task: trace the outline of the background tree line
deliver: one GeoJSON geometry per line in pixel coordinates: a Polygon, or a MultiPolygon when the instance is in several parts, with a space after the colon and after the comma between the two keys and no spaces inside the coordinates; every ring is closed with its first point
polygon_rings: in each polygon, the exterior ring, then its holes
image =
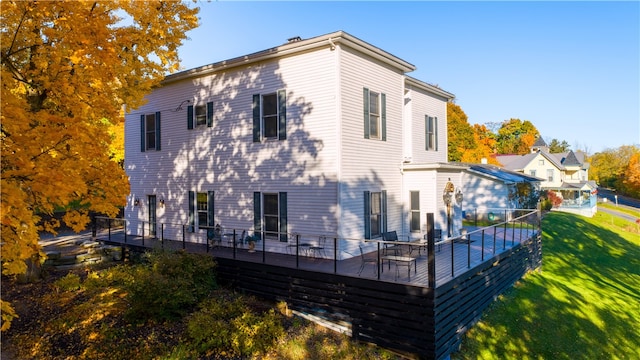
{"type": "MultiPolygon", "coordinates": [[[[541,135],[532,122],[515,118],[499,122],[490,122],[482,125],[476,124],[469,124],[467,116],[459,105],[449,101],[447,106],[448,126],[448,160],[456,162],[481,163],[482,159],[486,159],[489,164],[501,165],[495,158],[495,154],[518,154],[523,155],[529,153],[531,147],[541,135]]],[[[587,156],[587,161],[590,165],[589,172],[589,179],[597,182],[599,186],[614,189],[619,193],[634,197],[640,198],[640,147],[636,145],[623,145],[616,149],[607,149],[589,156],[588,150],[575,149],[574,151],[584,151],[587,156]]],[[[554,139],[546,141],[550,153],[561,153],[571,150],[570,145],[564,140],[554,139]]]]}

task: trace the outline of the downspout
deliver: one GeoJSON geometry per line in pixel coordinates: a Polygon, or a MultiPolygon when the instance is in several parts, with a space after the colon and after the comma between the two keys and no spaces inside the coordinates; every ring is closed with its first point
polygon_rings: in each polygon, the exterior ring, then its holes
{"type": "MultiPolygon", "coordinates": [[[[342,113],[341,109],[342,105],[341,91],[340,56],[340,52],[339,50],[335,52],[334,59],[335,63],[334,69],[335,73],[335,86],[336,109],[335,107],[336,135],[337,143],[336,145],[338,149],[336,163],[337,163],[336,176],[337,187],[336,202],[336,212],[335,216],[338,224],[337,230],[335,235],[338,239],[343,237],[343,225],[341,221],[342,217],[342,205],[341,198],[343,189],[342,182],[342,121],[341,123],[342,113]]],[[[331,38],[329,38],[330,50],[332,51],[336,50],[336,46],[333,42],[331,38]]],[[[342,249],[338,249],[339,252],[342,249]]]]}

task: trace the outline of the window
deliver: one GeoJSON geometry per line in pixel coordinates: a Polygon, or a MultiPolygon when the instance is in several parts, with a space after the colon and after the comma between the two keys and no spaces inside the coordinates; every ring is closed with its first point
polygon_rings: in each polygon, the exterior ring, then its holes
{"type": "Polygon", "coordinates": [[[195,108],[195,112],[196,126],[204,125],[206,124],[207,116],[206,106],[204,105],[197,105],[195,108]]]}
{"type": "Polygon", "coordinates": [[[544,166],[545,162],[544,159],[539,159],[538,163],[540,166],[544,166]]]}
{"type": "Polygon", "coordinates": [[[410,191],[410,232],[421,232],[420,217],[419,191],[410,191]]]}
{"type": "Polygon", "coordinates": [[[197,215],[198,227],[207,226],[209,225],[208,218],[208,193],[197,192],[197,215]]]}
{"type": "Polygon", "coordinates": [[[553,182],[554,180],[554,170],[552,169],[548,169],[547,172],[547,178],[549,182],[553,182]]]}
{"type": "Polygon", "coordinates": [[[272,236],[274,237],[277,236],[279,229],[279,215],[278,198],[278,194],[264,194],[263,197],[264,204],[263,207],[263,211],[265,236],[269,237],[272,236]]]}
{"type": "Polygon", "coordinates": [[[276,93],[268,94],[257,94],[253,95],[253,142],[259,142],[264,139],[286,140],[286,95],[285,90],[280,90],[276,93]]]}
{"type": "Polygon", "coordinates": [[[143,152],[149,150],[160,150],[160,112],[156,112],[156,113],[141,115],[141,151],[143,152]]]}
{"type": "Polygon", "coordinates": [[[367,139],[377,139],[386,141],[386,94],[374,92],[364,87],[363,95],[364,109],[364,137],[367,139]]]}
{"type": "Polygon", "coordinates": [[[213,102],[209,102],[205,104],[200,104],[195,106],[191,105],[187,107],[187,129],[194,129],[194,122],[196,127],[205,125],[205,123],[207,127],[212,127],[213,123],[213,102]]]}
{"type": "Polygon", "coordinates": [[[429,116],[425,116],[425,149],[428,151],[438,151],[437,144],[437,118],[429,116]]]}
{"type": "Polygon", "coordinates": [[[189,223],[189,231],[194,232],[197,226],[198,229],[212,227],[214,223],[214,199],[215,195],[214,191],[201,192],[189,191],[188,197],[189,223]]]}
{"type": "Polygon", "coordinates": [[[262,100],[262,119],[263,137],[267,139],[273,138],[277,138],[278,134],[278,109],[277,98],[276,94],[271,94],[267,95],[263,95],[262,100]]]}
{"type": "Polygon", "coordinates": [[[255,235],[259,236],[264,232],[265,237],[274,238],[284,242],[288,241],[287,208],[287,192],[273,193],[266,193],[254,192],[254,231],[255,235]]]}
{"type": "Polygon", "coordinates": [[[374,192],[365,191],[364,196],[365,232],[365,239],[371,239],[376,237],[380,237],[387,227],[386,224],[386,191],[374,192]]]}
{"type": "Polygon", "coordinates": [[[149,114],[151,115],[146,115],[146,122],[145,126],[146,136],[146,148],[147,150],[156,148],[155,125],[155,115],[153,114],[149,114]]]}
{"type": "Polygon", "coordinates": [[[530,175],[534,177],[536,176],[536,170],[530,170],[530,175]]]}

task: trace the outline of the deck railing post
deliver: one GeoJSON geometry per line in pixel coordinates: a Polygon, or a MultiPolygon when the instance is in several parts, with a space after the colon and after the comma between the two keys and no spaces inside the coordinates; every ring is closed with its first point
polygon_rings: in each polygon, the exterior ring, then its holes
{"type": "MultiPolygon", "coordinates": [[[[186,249],[186,237],[184,233],[183,232],[182,244],[182,248],[183,250],[186,249]]],[[[195,229],[194,227],[194,231],[195,233],[195,229]]]]}
{"type": "Polygon", "coordinates": [[[126,245],[127,241],[127,220],[125,220],[127,219],[123,220],[124,224],[124,242],[126,245]]]}
{"type": "Polygon", "coordinates": [[[380,242],[377,242],[377,279],[380,280],[381,276],[381,259],[380,246],[380,242]]]}
{"type": "Polygon", "coordinates": [[[300,268],[299,267],[299,234],[297,234],[295,235],[296,247],[296,269],[300,268]]]}
{"type": "Polygon", "coordinates": [[[142,246],[144,246],[145,238],[145,223],[143,220],[142,225],[142,246]]]}
{"type": "Polygon", "coordinates": [[[478,225],[478,219],[477,208],[474,208],[474,216],[475,222],[474,226],[477,227],[478,225]]]}
{"type": "Polygon", "coordinates": [[[233,232],[232,244],[233,250],[233,259],[236,259],[237,253],[237,247],[236,243],[237,243],[236,239],[237,233],[236,235],[236,230],[234,227],[233,232]]]}
{"type": "Polygon", "coordinates": [[[161,248],[164,249],[164,223],[161,223],[161,248]]]}
{"type": "Polygon", "coordinates": [[[434,213],[426,213],[427,229],[427,271],[428,287],[432,289],[436,288],[436,276],[435,271],[436,267],[435,260],[434,218],[434,213]]]}
{"type": "Polygon", "coordinates": [[[111,240],[111,218],[108,218],[108,238],[110,242],[111,240]]]}
{"type": "Polygon", "coordinates": [[[333,240],[333,244],[334,256],[333,254],[334,262],[334,274],[337,274],[337,237],[334,237],[333,240]]]}
{"type": "Polygon", "coordinates": [[[508,224],[506,220],[506,210],[505,213],[505,217],[504,228],[503,245],[503,250],[506,249],[506,241],[508,230],[508,224]]]}
{"type": "Polygon", "coordinates": [[[447,240],[450,241],[451,245],[451,276],[454,277],[455,277],[455,266],[454,253],[455,251],[454,247],[455,243],[453,240],[449,239],[447,240]]]}
{"type": "Polygon", "coordinates": [[[265,263],[266,263],[266,238],[264,232],[261,232],[261,236],[260,237],[262,241],[262,262],[265,263]]]}
{"type": "Polygon", "coordinates": [[[481,261],[484,262],[485,243],[485,229],[482,229],[481,247],[481,261]]]}
{"type": "Polygon", "coordinates": [[[496,244],[497,230],[497,226],[494,226],[493,229],[494,229],[493,244],[492,254],[495,255],[496,251],[496,244]]]}
{"type": "Polygon", "coordinates": [[[186,229],[187,225],[182,225],[182,240],[183,244],[185,242],[186,234],[186,229]]]}
{"type": "Polygon", "coordinates": [[[471,260],[471,242],[469,237],[468,236],[470,235],[465,235],[466,239],[465,239],[467,242],[468,254],[467,252],[468,258],[468,268],[470,268],[471,260]]]}
{"type": "Polygon", "coordinates": [[[512,224],[512,237],[511,246],[513,246],[515,238],[515,229],[516,225],[514,221],[512,224]]]}

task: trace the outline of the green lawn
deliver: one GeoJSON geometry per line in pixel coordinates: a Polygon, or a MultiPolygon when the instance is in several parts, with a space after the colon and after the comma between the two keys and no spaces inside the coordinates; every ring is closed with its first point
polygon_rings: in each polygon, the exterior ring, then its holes
{"type": "Polygon", "coordinates": [[[559,212],[551,212],[543,220],[543,260],[542,271],[529,274],[512,289],[498,299],[486,312],[480,322],[469,331],[459,352],[451,355],[453,359],[640,359],[640,235],[637,224],[621,220],[612,221],[610,215],[599,213],[591,219],[559,212]]]}

